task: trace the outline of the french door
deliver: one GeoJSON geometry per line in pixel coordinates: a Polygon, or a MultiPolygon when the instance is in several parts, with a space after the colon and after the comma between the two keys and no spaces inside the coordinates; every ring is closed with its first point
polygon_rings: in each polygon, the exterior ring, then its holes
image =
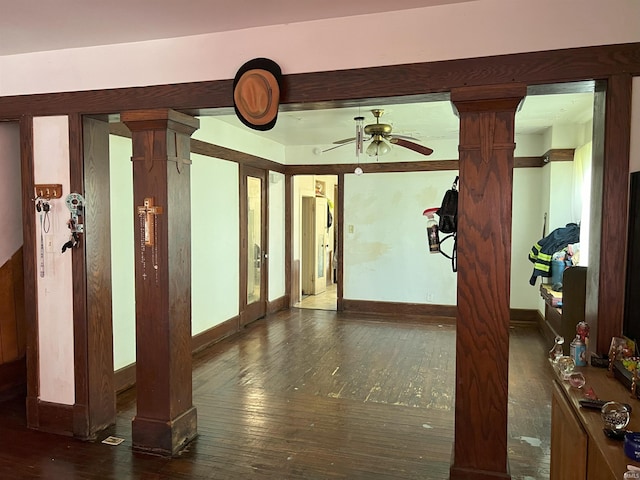
{"type": "Polygon", "coordinates": [[[243,326],[266,315],[267,277],[267,237],[266,233],[267,217],[267,175],[265,170],[247,166],[241,165],[240,172],[240,314],[240,324],[243,326]]]}

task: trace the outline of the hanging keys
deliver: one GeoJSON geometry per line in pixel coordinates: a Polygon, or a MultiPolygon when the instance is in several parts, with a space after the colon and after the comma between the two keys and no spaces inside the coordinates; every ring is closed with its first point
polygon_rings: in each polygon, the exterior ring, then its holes
{"type": "Polygon", "coordinates": [[[77,232],[73,232],[71,236],[69,241],[68,241],[62,246],[62,250],[61,253],[65,253],[66,250],[69,249],[76,247],[78,245],[79,239],[77,232]]]}
{"type": "Polygon", "coordinates": [[[70,212],[70,218],[67,223],[67,225],[71,232],[71,238],[62,247],[62,254],[68,249],[76,247],[79,242],[79,234],[83,233],[84,229],[83,221],[84,211],[84,198],[79,193],[70,193],[66,199],[66,204],[70,212]]]}

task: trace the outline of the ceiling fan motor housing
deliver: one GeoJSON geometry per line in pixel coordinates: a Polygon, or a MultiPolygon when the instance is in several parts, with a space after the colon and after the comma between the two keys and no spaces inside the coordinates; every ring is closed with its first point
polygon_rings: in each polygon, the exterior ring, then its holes
{"type": "Polygon", "coordinates": [[[370,135],[383,135],[383,136],[391,134],[392,130],[391,125],[382,123],[377,123],[375,124],[365,125],[364,130],[365,134],[370,135]]]}

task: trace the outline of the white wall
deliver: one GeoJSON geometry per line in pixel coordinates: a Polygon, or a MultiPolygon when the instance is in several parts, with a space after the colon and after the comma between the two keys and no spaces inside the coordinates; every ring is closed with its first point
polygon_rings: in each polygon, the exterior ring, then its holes
{"type": "Polygon", "coordinates": [[[293,23],[196,36],[87,48],[71,49],[0,57],[0,95],[6,95],[111,88],[233,78],[237,70],[247,59],[264,56],[274,59],[286,74],[466,58],[512,53],[640,41],[640,2],[629,0],[565,0],[560,2],[553,0],[480,0],[469,2],[401,11],[298,23],[293,23]],[[362,48],[368,37],[377,38],[379,30],[387,41],[375,42],[376,48],[362,48]],[[215,51],[214,60],[205,61],[215,51]],[[458,36],[450,32],[465,32],[458,36]]]}
{"type": "Polygon", "coordinates": [[[268,216],[269,220],[268,233],[269,240],[268,247],[268,271],[269,275],[268,284],[268,300],[272,301],[284,296],[286,292],[285,285],[285,176],[276,172],[269,172],[268,194],[269,194],[268,200],[269,210],[268,216]]]}
{"type": "MultiPolygon", "coordinates": [[[[191,167],[192,257],[192,334],[197,334],[238,315],[239,277],[238,259],[239,255],[239,190],[238,167],[236,163],[193,154],[191,167]]],[[[131,158],[131,140],[110,135],[111,180],[112,254],[114,354],[114,369],[118,369],[135,362],[135,297],[133,183],[131,158]]]]}
{"type": "Polygon", "coordinates": [[[0,266],[5,264],[16,252],[22,246],[23,240],[22,232],[21,187],[21,169],[19,123],[15,122],[0,122],[0,172],[0,203],[5,206],[0,211],[0,224],[2,228],[0,232],[0,266]]]}
{"type": "Polygon", "coordinates": [[[134,213],[133,187],[132,148],[131,139],[110,135],[109,139],[110,157],[110,191],[112,286],[113,344],[114,352],[114,365],[115,371],[136,361],[135,299],[134,213]]]}
{"type": "Polygon", "coordinates": [[[532,246],[541,238],[544,212],[544,202],[542,197],[543,183],[545,178],[544,171],[547,167],[541,168],[514,168],[513,185],[512,218],[512,247],[510,293],[510,304],[512,308],[529,309],[538,309],[541,298],[539,292],[539,281],[533,288],[529,283],[533,270],[533,264],[527,259],[532,246]]]}
{"type": "MultiPolygon", "coordinates": [[[[344,204],[344,246],[343,259],[344,285],[344,299],[418,303],[430,303],[452,305],[456,303],[456,274],[452,272],[450,261],[440,254],[430,254],[426,234],[426,218],[421,213],[427,208],[439,206],[445,191],[449,189],[458,172],[453,171],[394,173],[366,173],[360,176],[352,174],[345,175],[344,204]]],[[[450,244],[443,247],[450,253],[450,244]]]]}
{"type": "MultiPolygon", "coordinates": [[[[426,237],[426,217],[421,216],[424,209],[439,206],[445,193],[455,177],[456,171],[408,173],[349,175],[345,176],[345,198],[344,297],[349,299],[451,305],[456,305],[457,276],[452,272],[450,261],[442,255],[429,253],[426,237]]],[[[540,238],[542,211],[540,192],[543,177],[541,168],[519,168],[514,170],[513,219],[511,273],[511,306],[515,309],[538,309],[539,291],[528,284],[534,265],[527,259],[531,246],[540,238]]],[[[443,245],[444,252],[451,253],[451,239],[443,245]]]]}
{"type": "Polygon", "coordinates": [[[548,162],[542,169],[550,169],[549,213],[547,220],[547,234],[557,228],[566,226],[566,224],[571,222],[578,223],[580,218],[574,218],[573,211],[573,162],[565,161],[548,162]]]}
{"type": "Polygon", "coordinates": [[[283,164],[285,163],[285,148],[280,144],[272,140],[256,135],[248,128],[239,128],[219,120],[214,117],[198,117],[200,122],[200,127],[192,136],[192,138],[208,142],[213,144],[240,151],[283,164]]]}
{"type": "Polygon", "coordinates": [[[238,315],[239,311],[239,171],[237,163],[192,154],[191,185],[192,221],[191,225],[192,263],[192,334],[197,334],[238,315]]]}
{"type": "MultiPolygon", "coordinates": [[[[51,224],[49,233],[44,235],[45,249],[45,265],[44,276],[37,276],[38,333],[39,379],[40,377],[39,400],[70,405],[75,401],[74,371],[73,312],[73,294],[71,270],[71,252],[61,253],[61,246],[69,240],[69,232],[67,225],[70,215],[65,203],[65,197],[70,193],[69,184],[69,146],[68,119],[65,115],[53,117],[37,117],[33,119],[34,177],[35,183],[54,184],[62,184],[63,198],[51,201],[50,220],[51,224]],[[52,244],[50,249],[46,247],[48,243],[52,244]]],[[[40,226],[37,214],[34,227],[37,233],[38,255],[40,254],[40,226]]],[[[40,257],[36,265],[40,271],[40,257]]]]}

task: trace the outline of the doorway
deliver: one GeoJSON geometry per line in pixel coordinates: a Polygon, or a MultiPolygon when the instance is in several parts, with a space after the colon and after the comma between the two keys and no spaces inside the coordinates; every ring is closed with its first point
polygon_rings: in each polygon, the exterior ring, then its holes
{"type": "Polygon", "coordinates": [[[292,295],[294,307],[337,311],[337,274],[336,254],[338,245],[337,216],[337,175],[299,175],[294,178],[295,211],[294,216],[294,256],[299,267],[298,273],[294,270],[294,276],[299,276],[299,283],[293,281],[292,286],[295,290],[292,295]]]}

